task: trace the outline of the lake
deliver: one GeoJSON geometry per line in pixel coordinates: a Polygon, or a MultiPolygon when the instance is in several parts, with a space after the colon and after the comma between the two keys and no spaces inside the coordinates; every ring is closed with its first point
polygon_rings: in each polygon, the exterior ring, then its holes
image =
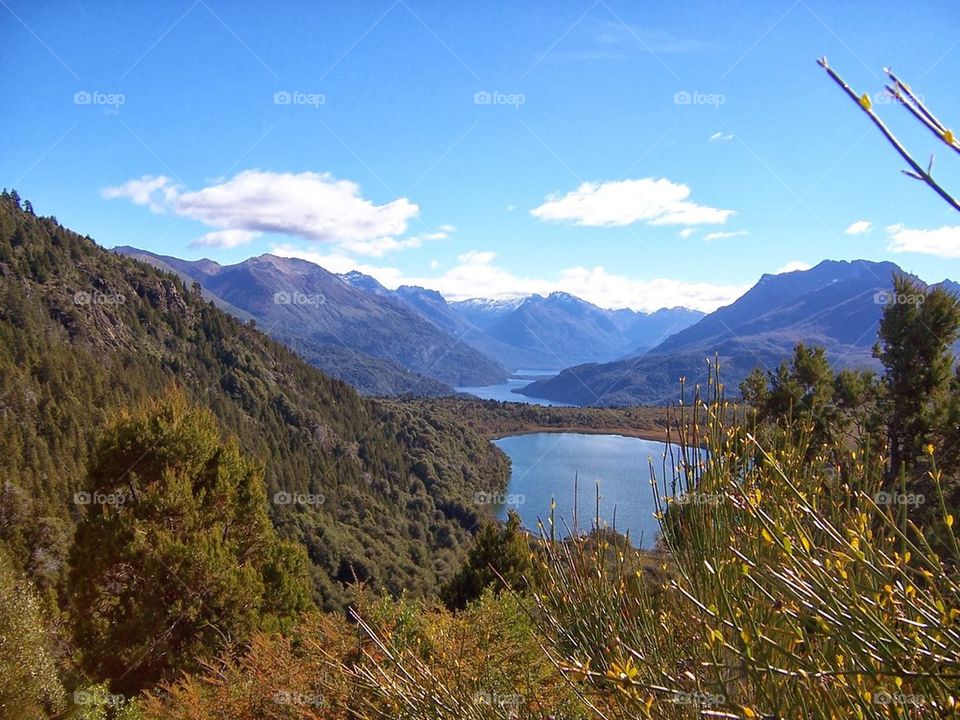
{"type": "Polygon", "coordinates": [[[470,387],[457,387],[457,391],[467,393],[483,399],[489,399],[504,402],[514,402],[547,406],[570,406],[569,404],[557,402],[545,399],[529,397],[511,392],[529,384],[535,380],[556,375],[560,371],[528,371],[520,370],[503,383],[488,386],[470,387]]]}
{"type": "Polygon", "coordinates": [[[505,519],[508,509],[515,509],[521,516],[524,526],[536,532],[538,517],[547,525],[552,498],[556,499],[556,522],[558,537],[567,534],[560,517],[572,526],[575,478],[579,475],[578,509],[581,529],[586,531],[592,526],[596,507],[596,483],[600,482],[600,519],[612,527],[616,508],[616,530],[629,533],[633,544],[639,547],[653,547],[660,528],[654,516],[654,502],[650,483],[650,461],[652,457],[658,480],[662,480],[662,455],[667,446],[661,442],[614,435],[567,433],[534,433],[505,437],[494,441],[512,460],[511,478],[504,499],[508,502],[497,506],[497,517],[505,519]]]}

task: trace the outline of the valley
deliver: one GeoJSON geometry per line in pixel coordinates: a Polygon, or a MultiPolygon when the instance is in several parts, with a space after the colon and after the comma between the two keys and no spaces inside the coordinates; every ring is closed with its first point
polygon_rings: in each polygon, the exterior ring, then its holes
{"type": "Polygon", "coordinates": [[[277,3],[177,0],[161,3],[0,0],[5,68],[0,201],[0,720],[960,720],[960,212],[956,87],[960,64],[960,7],[950,3],[640,3],[624,0],[488,3],[425,0],[277,3]]]}

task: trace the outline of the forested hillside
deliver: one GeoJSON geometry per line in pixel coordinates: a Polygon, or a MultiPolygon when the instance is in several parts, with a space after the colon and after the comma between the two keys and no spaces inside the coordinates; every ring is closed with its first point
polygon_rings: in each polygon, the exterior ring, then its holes
{"type": "Polygon", "coordinates": [[[0,469],[3,479],[0,513],[0,541],[51,599],[62,590],[74,525],[87,511],[81,493],[93,446],[124,408],[134,408],[179,386],[189,401],[213,410],[223,434],[236,437],[245,454],[262,463],[268,499],[313,496],[314,502],[270,502],[270,514],[282,536],[302,541],[310,555],[317,604],[333,609],[346,601],[345,585],[357,578],[394,593],[429,591],[454,572],[480,512],[471,499],[477,489],[500,489],[506,482],[508,461],[479,435],[443,417],[364,399],[344,383],[329,378],[277,342],[213,306],[177,277],[107,251],[59,225],[54,218],[39,217],[12,192],[0,198],[0,469]]]}

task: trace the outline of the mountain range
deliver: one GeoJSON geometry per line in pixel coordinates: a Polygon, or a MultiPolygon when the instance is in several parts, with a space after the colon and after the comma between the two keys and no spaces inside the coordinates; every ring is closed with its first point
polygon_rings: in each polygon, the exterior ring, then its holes
{"type": "MultiPolygon", "coordinates": [[[[609,363],[592,363],[568,368],[555,377],[535,382],[518,391],[525,395],[579,405],[601,405],[660,404],[678,399],[679,379],[684,377],[688,386],[707,382],[708,359],[717,357],[721,365],[721,379],[733,392],[755,366],[771,370],[790,355],[798,342],[824,346],[833,366],[879,368],[872,354],[884,303],[888,301],[894,275],[905,274],[894,262],[850,261],[824,261],[812,269],[775,275],[765,274],[750,290],[733,303],[705,316],[699,322],[674,334],[644,354],[609,363]]],[[[941,285],[957,293],[960,285],[949,280],[941,285]]]]}
{"type": "MultiPolygon", "coordinates": [[[[371,395],[448,395],[457,387],[501,384],[513,373],[543,377],[514,391],[528,397],[576,405],[661,404],[677,400],[681,376],[689,386],[707,381],[707,358],[719,358],[725,386],[734,390],[755,366],[773,370],[801,341],[824,346],[833,366],[879,368],[872,354],[883,305],[901,268],[892,262],[825,261],[810,269],[764,276],[738,300],[707,315],[684,308],[665,308],[652,313],[604,309],[564,292],[508,299],[473,299],[449,303],[438,291],[407,285],[390,290],[374,278],[356,271],[338,276],[308,261],[266,254],[229,266],[209,260],[188,261],[122,246],[114,251],[143,260],[199,285],[205,298],[238,318],[254,322],[267,333],[292,347],[313,365],[371,395]]],[[[960,284],[947,280],[942,285],[960,294],[960,284]]]]}
{"type": "Polygon", "coordinates": [[[650,314],[627,309],[606,310],[564,292],[509,300],[470,300],[449,304],[437,291],[406,285],[391,291],[372,277],[355,271],[338,276],[308,261],[266,254],[229,266],[207,260],[189,261],[124,246],[113,249],[199,284],[205,297],[222,309],[246,320],[254,320],[264,331],[294,348],[310,363],[372,395],[452,395],[454,387],[491,385],[505,381],[510,373],[523,369],[547,374],[577,363],[609,361],[643,351],[700,319],[704,314],[683,308],[664,309],[650,314]]]}

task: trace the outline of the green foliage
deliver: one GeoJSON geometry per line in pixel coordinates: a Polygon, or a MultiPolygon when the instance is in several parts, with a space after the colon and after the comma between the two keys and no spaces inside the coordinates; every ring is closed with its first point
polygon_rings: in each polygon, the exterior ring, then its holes
{"type": "Polygon", "coordinates": [[[511,510],[507,522],[503,524],[487,523],[479,532],[464,564],[459,571],[443,589],[441,595],[447,606],[452,609],[461,609],[481,596],[488,588],[497,591],[505,588],[520,591],[525,588],[531,569],[531,550],[521,526],[521,520],[518,514],[511,510]]]}
{"type": "Polygon", "coordinates": [[[73,692],[71,696],[72,705],[67,715],[70,720],[140,720],[140,714],[132,699],[120,694],[111,692],[107,682],[81,686],[73,692]]]}
{"type": "Polygon", "coordinates": [[[879,333],[879,341],[875,353],[885,367],[884,384],[887,390],[888,405],[885,409],[888,422],[891,459],[890,474],[895,479],[904,471],[912,475],[924,472],[928,466],[924,449],[929,443],[942,448],[943,429],[947,420],[954,360],[951,346],[960,336],[960,299],[941,287],[926,291],[909,277],[896,277],[892,301],[885,307],[879,333]]]}
{"type": "Polygon", "coordinates": [[[78,494],[89,511],[79,526],[71,557],[70,590],[75,633],[84,667],[96,679],[110,681],[112,689],[128,695],[196,665],[222,643],[246,641],[255,629],[287,629],[297,615],[311,606],[307,557],[302,547],[279,541],[267,515],[261,472],[242,456],[235,439],[222,443],[215,416],[208,411],[191,407],[181,393],[175,392],[139,413],[123,415],[106,433],[94,457],[86,489],[78,494]]]}
{"type": "Polygon", "coordinates": [[[15,570],[7,554],[0,549],[0,718],[12,720],[36,716],[42,713],[60,709],[63,705],[63,689],[58,678],[52,650],[52,635],[45,621],[38,596],[30,583],[15,570]]]}

